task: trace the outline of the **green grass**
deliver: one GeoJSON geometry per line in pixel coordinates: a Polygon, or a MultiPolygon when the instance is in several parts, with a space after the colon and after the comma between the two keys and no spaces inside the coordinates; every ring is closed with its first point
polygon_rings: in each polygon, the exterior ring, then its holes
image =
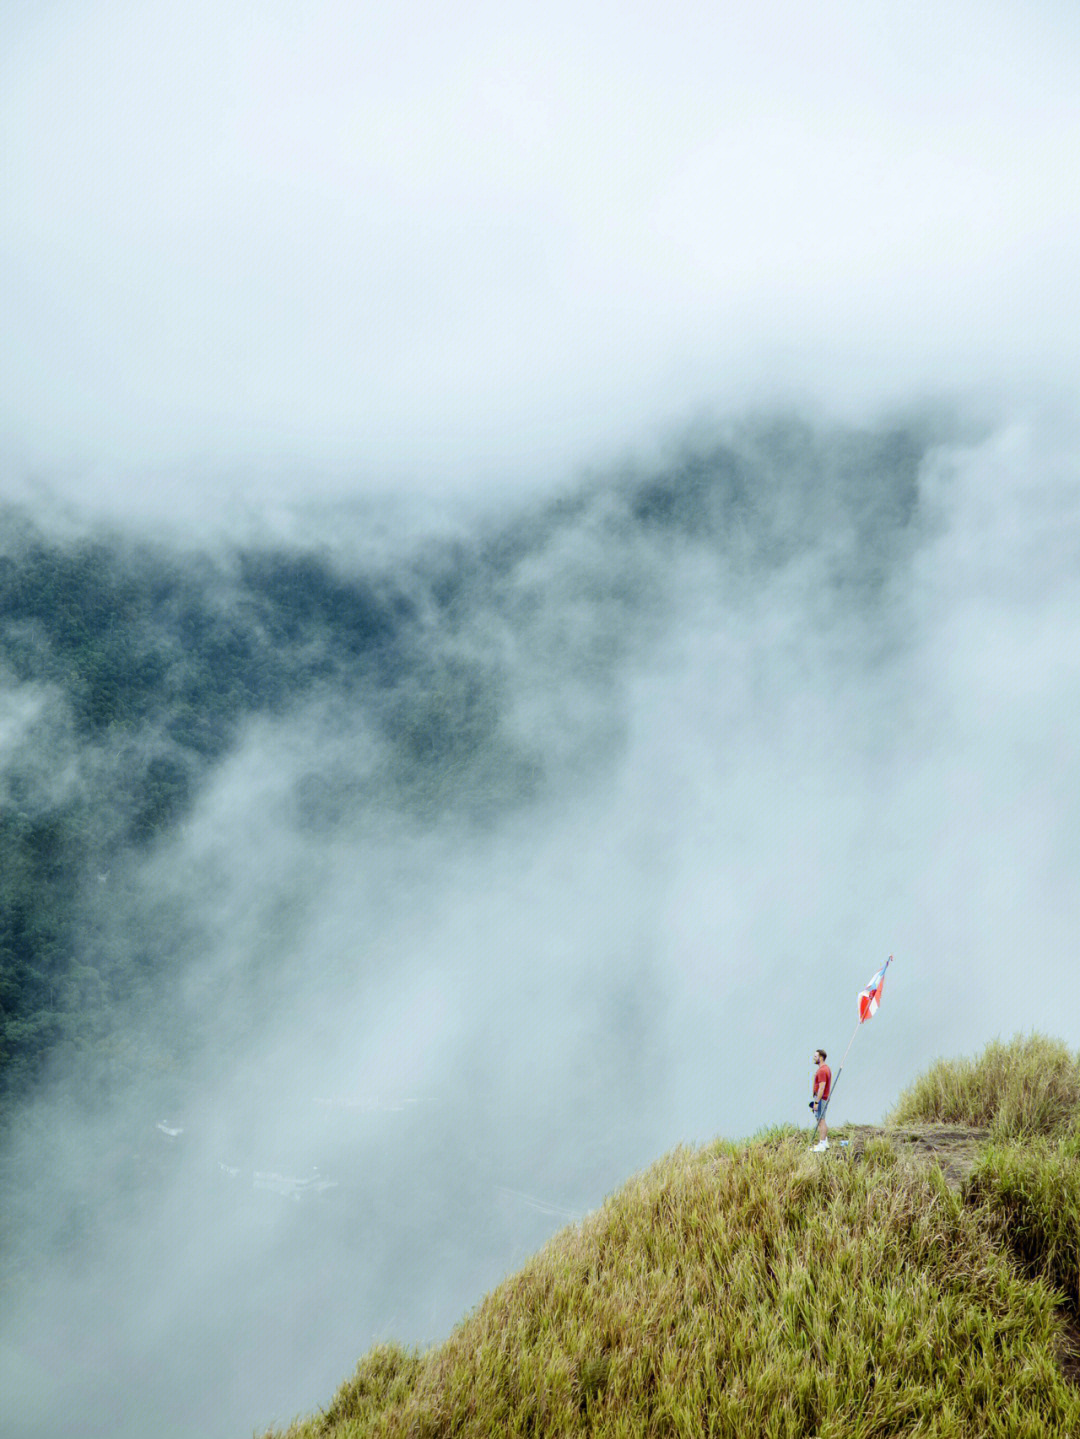
{"type": "Polygon", "coordinates": [[[287,1439],[330,1439],[596,1435],[790,1439],[874,1439],[902,1435],[1018,1439],[1080,1435],[1080,1395],[1059,1366],[1069,1309],[1080,1297],[1080,1141],[1064,1137],[1076,1119],[1057,1105],[1074,1065],[1059,1045],[1038,1038],[995,1047],[961,1071],[962,1084],[921,1081],[900,1103],[909,1122],[926,1118],[909,1095],[963,1094],[966,1112],[953,1105],[942,1118],[1029,1133],[1039,1124],[1059,1137],[988,1144],[961,1195],[949,1190],[940,1171],[902,1156],[886,1137],[871,1140],[860,1157],[836,1147],[827,1157],[809,1153],[806,1137],[771,1131],[746,1144],[677,1150],[628,1184],[581,1224],[565,1229],[458,1325],[446,1342],[423,1354],[386,1344],[369,1352],[323,1413],[288,1428],[287,1439]],[[1032,1086],[1030,1103],[1013,1092],[1023,1082],[1032,1086]],[[983,1076],[989,1093],[981,1096],[971,1074],[983,1076]]]}
{"type": "Polygon", "coordinates": [[[982,1054],[971,1060],[938,1061],[911,1087],[902,1094],[888,1121],[894,1125],[924,1122],[965,1124],[989,1128],[998,1140],[1076,1133],[1080,1116],[1080,1061],[1061,1043],[1038,1034],[990,1044],[982,1054]]]}
{"type": "Polygon", "coordinates": [[[1024,1273],[1043,1278],[1062,1294],[1074,1313],[1080,1314],[1080,1142],[1074,1139],[1031,1145],[990,1145],[968,1181],[967,1199],[981,1206],[989,1216],[995,1234],[1007,1247],[1024,1273]]]}

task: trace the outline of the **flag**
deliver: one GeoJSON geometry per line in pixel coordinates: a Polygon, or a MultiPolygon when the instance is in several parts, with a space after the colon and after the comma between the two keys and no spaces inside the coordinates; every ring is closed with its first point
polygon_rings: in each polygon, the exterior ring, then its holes
{"type": "Polygon", "coordinates": [[[866,988],[859,993],[859,1023],[864,1022],[875,1014],[880,1006],[886,970],[892,959],[891,954],[885,965],[873,977],[866,988]]]}

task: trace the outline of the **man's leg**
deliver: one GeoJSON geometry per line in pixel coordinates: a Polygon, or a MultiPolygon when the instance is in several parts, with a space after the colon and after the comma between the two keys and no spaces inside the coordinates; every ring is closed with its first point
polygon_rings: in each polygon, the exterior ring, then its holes
{"type": "Polygon", "coordinates": [[[827,1137],[826,1116],[828,1101],[819,1099],[817,1103],[818,1124],[817,1129],[818,1142],[824,1142],[827,1137]]]}

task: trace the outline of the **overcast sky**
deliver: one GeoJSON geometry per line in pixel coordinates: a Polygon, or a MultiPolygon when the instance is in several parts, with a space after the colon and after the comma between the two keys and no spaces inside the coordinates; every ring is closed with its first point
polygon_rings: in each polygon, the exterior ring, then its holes
{"type": "Polygon", "coordinates": [[[777,394],[815,398],[840,411],[925,390],[994,383],[1021,392],[1074,377],[1080,192],[1080,12],[1071,4],[755,3],[448,3],[416,0],[385,8],[308,0],[6,4],[0,23],[0,437],[14,468],[65,469],[106,488],[118,473],[237,463],[248,471],[317,467],[350,485],[530,477],[622,450],[687,415],[777,394]]]}

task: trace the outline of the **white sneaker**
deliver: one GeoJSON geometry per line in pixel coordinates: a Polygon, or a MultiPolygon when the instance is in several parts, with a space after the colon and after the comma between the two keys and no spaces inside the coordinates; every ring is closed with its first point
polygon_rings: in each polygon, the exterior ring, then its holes
{"type": "Polygon", "coordinates": [[[812,1152],[821,1152],[829,1148],[829,1143],[827,1138],[825,1138],[812,1147],[812,1152]]]}

